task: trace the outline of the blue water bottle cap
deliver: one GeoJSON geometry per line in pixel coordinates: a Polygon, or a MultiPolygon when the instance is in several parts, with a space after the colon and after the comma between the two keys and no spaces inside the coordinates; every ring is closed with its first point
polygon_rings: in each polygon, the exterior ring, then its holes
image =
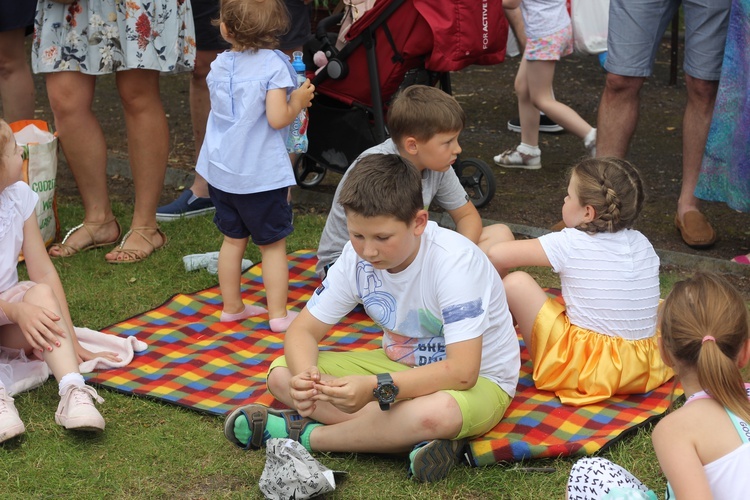
{"type": "Polygon", "coordinates": [[[291,55],[293,55],[292,66],[297,73],[305,74],[306,67],[303,61],[303,53],[300,51],[296,51],[291,55]]]}

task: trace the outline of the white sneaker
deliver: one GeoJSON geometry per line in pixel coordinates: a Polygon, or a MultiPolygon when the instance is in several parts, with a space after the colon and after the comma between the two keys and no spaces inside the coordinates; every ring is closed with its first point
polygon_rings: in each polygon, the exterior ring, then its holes
{"type": "Polygon", "coordinates": [[[7,395],[5,387],[0,387],[0,443],[25,432],[25,427],[23,423],[20,419],[17,411],[14,405],[14,399],[7,395]]]}
{"type": "Polygon", "coordinates": [[[105,421],[94,405],[94,400],[100,403],[105,402],[92,387],[86,385],[82,386],[69,385],[64,393],[60,393],[61,399],[55,414],[55,422],[67,429],[71,429],[87,431],[102,431],[105,427],[105,421]]]}
{"type": "Polygon", "coordinates": [[[541,154],[534,155],[522,153],[518,151],[518,147],[508,150],[493,158],[496,165],[508,168],[518,168],[532,170],[536,170],[541,168],[541,154]]]}

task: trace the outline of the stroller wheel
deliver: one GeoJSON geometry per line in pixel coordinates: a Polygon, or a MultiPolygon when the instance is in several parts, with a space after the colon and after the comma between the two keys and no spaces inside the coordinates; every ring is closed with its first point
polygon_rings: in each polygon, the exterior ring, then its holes
{"type": "Polygon", "coordinates": [[[460,159],[454,163],[454,168],[462,186],[463,186],[475,207],[480,208],[489,203],[495,193],[496,187],[496,181],[493,173],[491,169],[485,162],[472,158],[467,159],[460,159]]]}
{"type": "Polygon", "coordinates": [[[326,168],[322,166],[304,154],[301,154],[297,159],[294,165],[294,171],[295,179],[298,185],[303,188],[311,188],[321,183],[326,173],[326,168]]]}

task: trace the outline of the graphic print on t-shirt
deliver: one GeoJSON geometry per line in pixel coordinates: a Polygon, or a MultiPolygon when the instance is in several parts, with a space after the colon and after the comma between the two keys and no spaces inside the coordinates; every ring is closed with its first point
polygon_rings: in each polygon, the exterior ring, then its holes
{"type": "Polygon", "coordinates": [[[357,265],[356,283],[358,292],[362,300],[366,312],[384,331],[382,343],[384,351],[390,359],[409,366],[418,366],[445,359],[445,346],[442,321],[426,309],[407,311],[401,324],[397,325],[397,302],[391,294],[382,290],[383,284],[372,265],[364,261],[359,261],[357,265]]]}

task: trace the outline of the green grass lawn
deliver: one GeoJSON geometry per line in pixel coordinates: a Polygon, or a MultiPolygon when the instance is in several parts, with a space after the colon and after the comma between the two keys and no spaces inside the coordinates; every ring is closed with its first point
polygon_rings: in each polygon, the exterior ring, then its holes
{"type": "MultiPolygon", "coordinates": [[[[104,389],[98,391],[107,401],[99,407],[108,424],[105,432],[99,435],[68,432],[53,423],[58,399],[56,382],[52,379],[39,388],[16,396],[16,405],[28,431],[22,437],[0,444],[0,493],[3,498],[248,498],[261,498],[257,483],[265,463],[264,451],[243,451],[230,445],[223,436],[223,418],[104,389]]],[[[217,284],[217,277],[204,271],[185,272],[181,256],[218,250],[222,239],[209,216],[163,224],[170,243],[142,264],[113,266],[104,262],[105,248],[54,261],[66,290],[75,325],[99,329],[158,306],[176,293],[196,291],[217,284]]],[[[514,470],[515,463],[482,468],[458,467],[444,481],[434,484],[418,484],[406,479],[406,458],[358,454],[315,454],[320,461],[332,469],[349,471],[330,498],[491,498],[534,499],[563,498],[572,459],[541,460],[524,465],[554,468],[555,473],[531,473],[514,470]]],[[[604,455],[629,469],[658,493],[664,490],[664,482],[652,449],[648,432],[641,431],[604,455]]],[[[323,215],[296,214],[294,234],[288,239],[288,251],[316,247],[325,220],[323,215]]],[[[81,206],[62,205],[60,214],[64,231],[83,218],[81,206]]],[[[552,272],[535,273],[544,286],[559,286],[552,272]]],[[[130,207],[116,206],[115,211],[124,227],[128,227],[130,207]]],[[[662,276],[663,292],[681,275],[671,272],[662,276]]],[[[246,255],[256,263],[260,258],[257,249],[251,246],[246,255]]],[[[389,432],[385,428],[371,432],[389,432]]]]}

